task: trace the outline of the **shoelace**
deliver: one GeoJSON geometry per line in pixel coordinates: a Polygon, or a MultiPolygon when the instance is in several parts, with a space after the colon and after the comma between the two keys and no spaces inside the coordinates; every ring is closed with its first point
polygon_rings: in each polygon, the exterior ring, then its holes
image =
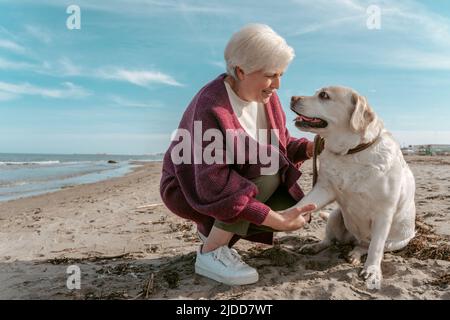
{"type": "Polygon", "coordinates": [[[242,259],[241,257],[235,249],[231,249],[227,250],[229,251],[231,258],[234,262],[240,265],[246,265],[246,264],[242,259]]]}
{"type": "Polygon", "coordinates": [[[229,266],[229,263],[227,263],[227,259],[222,259],[224,255],[223,256],[223,252],[222,252],[224,247],[219,247],[214,253],[213,258],[221,263],[225,266],[229,266]]]}
{"type": "Polygon", "coordinates": [[[242,262],[240,255],[239,255],[235,249],[231,249],[229,250],[231,254],[231,255],[235,261],[239,261],[242,262]]]}
{"type": "Polygon", "coordinates": [[[219,261],[226,266],[229,266],[231,261],[234,265],[246,265],[245,263],[235,249],[230,249],[227,247],[220,247],[214,254],[214,259],[218,260],[219,261]],[[226,259],[221,259],[224,258],[226,259]]]}

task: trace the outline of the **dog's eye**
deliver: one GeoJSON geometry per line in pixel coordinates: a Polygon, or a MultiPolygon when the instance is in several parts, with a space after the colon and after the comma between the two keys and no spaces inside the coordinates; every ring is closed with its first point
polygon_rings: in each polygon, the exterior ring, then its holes
{"type": "Polygon", "coordinates": [[[323,91],[319,93],[319,97],[322,99],[326,99],[326,100],[330,99],[329,95],[324,91],[323,91]]]}

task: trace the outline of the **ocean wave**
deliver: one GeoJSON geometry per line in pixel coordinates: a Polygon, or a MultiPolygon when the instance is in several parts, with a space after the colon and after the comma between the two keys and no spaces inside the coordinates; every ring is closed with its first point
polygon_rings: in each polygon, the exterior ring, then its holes
{"type": "Polygon", "coordinates": [[[1,181],[0,179],[0,188],[9,188],[22,186],[30,184],[30,182],[28,181],[1,181]]]}
{"type": "Polygon", "coordinates": [[[0,165],[18,165],[16,166],[23,165],[23,166],[30,165],[49,165],[58,164],[62,163],[58,160],[54,160],[56,161],[38,161],[20,162],[10,161],[0,162],[0,165]]]}
{"type": "Polygon", "coordinates": [[[69,185],[71,186],[95,182],[122,176],[131,171],[133,166],[124,161],[124,164],[119,166],[103,165],[101,168],[96,165],[90,168],[79,168],[74,171],[70,168],[70,170],[61,170],[60,165],[56,166],[50,166],[46,168],[38,168],[35,170],[31,167],[12,167],[14,170],[0,169],[9,175],[1,176],[0,183],[0,202],[7,200],[38,194],[55,191],[63,188],[69,185]]]}

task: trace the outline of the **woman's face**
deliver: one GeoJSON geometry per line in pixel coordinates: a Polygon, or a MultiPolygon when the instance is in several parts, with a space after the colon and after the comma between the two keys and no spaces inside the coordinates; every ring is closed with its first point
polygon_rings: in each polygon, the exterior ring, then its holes
{"type": "Polygon", "coordinates": [[[265,103],[267,103],[272,95],[280,86],[280,79],[283,74],[284,70],[279,70],[275,72],[257,71],[247,74],[246,74],[239,68],[237,73],[240,80],[239,86],[239,90],[238,95],[243,99],[247,101],[255,101],[265,103]]]}

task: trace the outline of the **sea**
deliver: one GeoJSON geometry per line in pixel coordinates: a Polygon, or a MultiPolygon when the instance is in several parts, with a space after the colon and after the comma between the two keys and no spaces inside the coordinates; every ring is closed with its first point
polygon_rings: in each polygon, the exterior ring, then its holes
{"type": "Polygon", "coordinates": [[[96,182],[122,176],[128,173],[141,162],[161,161],[164,158],[162,153],[143,155],[119,155],[97,154],[19,154],[0,153],[0,202],[47,193],[55,191],[72,186],[83,184],[96,182]]]}

